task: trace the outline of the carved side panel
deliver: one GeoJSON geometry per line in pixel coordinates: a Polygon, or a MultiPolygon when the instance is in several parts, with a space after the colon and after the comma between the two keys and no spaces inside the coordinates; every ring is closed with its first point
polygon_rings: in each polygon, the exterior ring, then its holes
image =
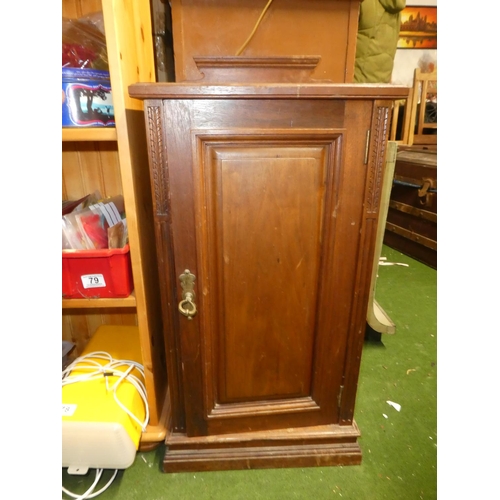
{"type": "Polygon", "coordinates": [[[151,182],[151,187],[153,195],[153,209],[155,220],[156,242],[158,261],[158,270],[164,328],[164,335],[167,348],[166,354],[169,395],[171,407],[170,424],[172,430],[183,431],[185,427],[184,404],[180,358],[180,345],[178,319],[177,310],[171,306],[175,302],[177,281],[175,273],[173,251],[174,238],[172,232],[170,208],[170,187],[168,161],[165,136],[164,117],[162,101],[147,101],[145,106],[149,151],[149,162],[151,182]]]}
{"type": "Polygon", "coordinates": [[[389,106],[376,106],[375,108],[371,138],[368,176],[369,174],[368,188],[366,196],[366,214],[374,216],[378,213],[378,206],[379,208],[383,176],[383,171],[387,141],[388,126],[389,106]]]}
{"type": "Polygon", "coordinates": [[[168,211],[168,167],[166,159],[162,121],[161,109],[159,105],[148,105],[146,109],[147,117],[147,126],[148,138],[150,146],[149,150],[151,175],[154,197],[154,210],[157,215],[166,215],[168,211]]]}

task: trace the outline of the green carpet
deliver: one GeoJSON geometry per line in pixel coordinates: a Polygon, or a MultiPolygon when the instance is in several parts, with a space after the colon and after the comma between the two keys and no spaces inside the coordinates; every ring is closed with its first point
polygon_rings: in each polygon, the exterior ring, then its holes
{"type": "MultiPolygon", "coordinates": [[[[390,262],[405,263],[409,266],[380,266],[375,298],[396,325],[396,334],[382,335],[381,342],[366,340],[362,359],[355,417],[362,434],[359,441],[363,454],[362,465],[355,466],[165,474],[161,470],[164,447],[151,452],[138,454],[133,465],[120,473],[110,487],[96,498],[103,500],[180,500],[187,499],[206,500],[210,499],[253,500],[316,500],[331,499],[354,500],[413,500],[437,498],[437,272],[430,268],[384,245],[382,255],[390,262]],[[400,412],[386,402],[387,400],[401,405],[400,412]]],[[[83,493],[93,482],[95,471],[81,477],[71,476],[63,469],[62,483],[70,492],[83,493]]],[[[98,487],[103,486],[112,473],[106,470],[98,487]]]]}

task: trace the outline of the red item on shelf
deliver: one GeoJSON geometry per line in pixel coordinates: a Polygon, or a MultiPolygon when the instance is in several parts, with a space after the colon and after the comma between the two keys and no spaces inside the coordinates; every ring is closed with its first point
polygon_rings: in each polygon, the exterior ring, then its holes
{"type": "Polygon", "coordinates": [[[95,51],[87,47],[76,44],[62,43],[62,67],[81,68],[87,67],[91,69],[93,61],[97,59],[98,55],[95,51]]]}
{"type": "Polygon", "coordinates": [[[133,282],[130,255],[130,248],[128,244],[123,248],[117,249],[83,250],[62,250],[62,299],[77,298],[124,298],[129,296],[133,289],[133,282]]]}

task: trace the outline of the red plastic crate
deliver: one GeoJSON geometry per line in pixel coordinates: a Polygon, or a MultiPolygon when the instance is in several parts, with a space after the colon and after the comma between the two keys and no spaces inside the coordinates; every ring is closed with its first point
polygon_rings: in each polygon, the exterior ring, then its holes
{"type": "Polygon", "coordinates": [[[76,250],[62,250],[62,298],[119,298],[128,297],[133,289],[133,282],[130,257],[130,249],[128,244],[122,249],[76,250]]]}

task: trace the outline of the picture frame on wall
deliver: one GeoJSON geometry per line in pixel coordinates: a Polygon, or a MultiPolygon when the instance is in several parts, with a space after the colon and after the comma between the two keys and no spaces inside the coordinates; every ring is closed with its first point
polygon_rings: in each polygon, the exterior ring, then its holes
{"type": "Polygon", "coordinates": [[[406,6],[401,13],[401,23],[397,48],[400,49],[437,49],[437,6],[406,6]]]}

